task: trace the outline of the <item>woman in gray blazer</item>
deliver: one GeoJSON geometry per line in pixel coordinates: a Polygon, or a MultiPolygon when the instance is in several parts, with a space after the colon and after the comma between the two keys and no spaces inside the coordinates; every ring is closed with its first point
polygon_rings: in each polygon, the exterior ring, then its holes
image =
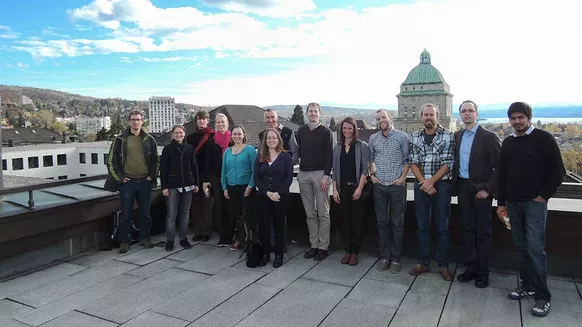
{"type": "Polygon", "coordinates": [[[332,171],[333,193],[334,201],[340,205],[340,212],[342,216],[343,234],[346,254],[341,261],[342,264],[356,265],[358,262],[358,258],[361,242],[362,221],[363,209],[361,201],[362,192],[367,179],[370,156],[369,148],[366,142],[359,140],[358,135],[358,131],[355,119],[351,117],[347,117],[338,125],[338,144],[335,145],[333,151],[333,164],[332,171]]]}

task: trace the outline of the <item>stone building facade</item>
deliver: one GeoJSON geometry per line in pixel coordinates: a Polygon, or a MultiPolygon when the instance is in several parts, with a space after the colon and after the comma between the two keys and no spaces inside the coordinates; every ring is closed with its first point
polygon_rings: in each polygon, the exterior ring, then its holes
{"type": "Polygon", "coordinates": [[[421,121],[419,112],[422,105],[429,102],[437,105],[439,109],[440,125],[453,131],[457,131],[457,121],[452,112],[452,100],[453,96],[450,92],[450,87],[441,74],[431,63],[431,57],[426,49],[421,53],[420,60],[420,64],[412,69],[403,83],[400,88],[400,92],[397,96],[398,100],[398,116],[393,118],[395,128],[409,134],[423,127],[421,121]]]}

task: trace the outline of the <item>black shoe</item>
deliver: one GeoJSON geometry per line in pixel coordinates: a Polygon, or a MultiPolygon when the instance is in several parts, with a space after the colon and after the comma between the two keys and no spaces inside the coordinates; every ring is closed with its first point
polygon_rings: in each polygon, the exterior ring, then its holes
{"type": "Polygon", "coordinates": [[[192,239],[193,242],[198,242],[202,240],[202,235],[196,234],[198,235],[194,235],[192,239]]]}
{"type": "Polygon", "coordinates": [[[266,265],[270,260],[270,254],[266,254],[261,260],[258,265],[260,267],[262,267],[266,265]]]}
{"type": "Polygon", "coordinates": [[[203,235],[201,238],[201,242],[206,242],[210,240],[210,236],[208,235],[203,235]]]}
{"type": "Polygon", "coordinates": [[[489,283],[489,279],[488,276],[477,276],[475,280],[475,286],[478,288],[487,288],[489,283]]]}
{"type": "Polygon", "coordinates": [[[188,249],[192,247],[192,246],[188,241],[187,239],[184,239],[180,241],[180,244],[183,248],[188,249]]]}
{"type": "Polygon", "coordinates": [[[323,260],[328,256],[328,251],[326,250],[320,250],[322,249],[318,250],[317,254],[314,258],[314,260],[318,261],[322,261],[323,260]]]}
{"type": "Polygon", "coordinates": [[[174,242],[166,242],[165,250],[168,251],[172,251],[174,248],[174,242]]]}
{"type": "Polygon", "coordinates": [[[532,309],[532,314],[537,317],[544,317],[548,315],[551,307],[551,303],[549,301],[543,300],[536,300],[535,303],[534,307],[532,309]]]}
{"type": "Polygon", "coordinates": [[[309,259],[313,258],[317,255],[318,251],[318,249],[313,248],[309,248],[311,249],[309,250],[304,254],[304,258],[309,259]]]}
{"type": "Polygon", "coordinates": [[[477,278],[478,277],[477,274],[467,269],[463,273],[458,275],[457,280],[460,282],[465,283],[477,278]]]}
{"type": "Polygon", "coordinates": [[[129,248],[129,243],[125,242],[122,242],[120,245],[120,247],[118,251],[118,253],[127,253],[129,248]]]}
{"type": "Polygon", "coordinates": [[[282,266],[283,262],[283,255],[275,255],[275,258],[273,264],[273,268],[278,268],[282,266]]]}

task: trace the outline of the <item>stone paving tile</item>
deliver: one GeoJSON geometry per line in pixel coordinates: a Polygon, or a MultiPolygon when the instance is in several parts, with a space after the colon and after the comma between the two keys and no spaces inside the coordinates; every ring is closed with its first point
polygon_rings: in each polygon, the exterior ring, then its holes
{"type": "Polygon", "coordinates": [[[519,301],[510,300],[507,296],[508,290],[499,288],[491,287],[483,289],[476,289],[474,286],[469,290],[464,283],[453,283],[444,308],[439,326],[489,326],[493,327],[502,326],[520,326],[521,322],[519,312],[519,301]]]}
{"type": "Polygon", "coordinates": [[[281,290],[271,287],[253,284],[248,287],[215,308],[187,327],[198,327],[213,326],[230,327],[235,325],[274,296],[281,290]]]}
{"type": "Polygon", "coordinates": [[[79,326],[88,327],[117,327],[118,325],[114,323],[85,314],[79,312],[73,311],[56,319],[51,321],[48,323],[43,325],[43,327],[81,327],[79,326]]]}
{"type": "MultiPolygon", "coordinates": [[[[189,322],[175,318],[155,313],[150,311],[145,312],[122,325],[119,327],[182,327],[186,326],[189,322]]],[[[214,326],[219,326],[218,324],[214,326]]]]}
{"type": "Polygon", "coordinates": [[[346,295],[350,289],[349,287],[301,278],[282,291],[246,318],[235,326],[240,327],[275,326],[284,327],[300,327],[304,326],[308,327],[317,326],[334,308],[346,295]]]}
{"type": "Polygon", "coordinates": [[[548,284],[548,288],[549,288],[551,292],[555,290],[576,291],[577,291],[576,286],[573,279],[571,277],[569,280],[555,279],[548,278],[547,282],[548,284]]]}
{"type": "Polygon", "coordinates": [[[30,326],[12,319],[6,319],[8,320],[4,320],[0,321],[0,327],[30,327],[30,326]]]}
{"type": "Polygon", "coordinates": [[[339,284],[349,286],[355,286],[358,282],[376,262],[378,258],[363,254],[359,255],[359,263],[355,266],[344,265],[340,263],[345,253],[342,251],[336,251],[330,255],[324,260],[304,275],[304,278],[331,283],[339,284]]]}
{"type": "Polygon", "coordinates": [[[111,261],[97,267],[92,267],[78,273],[51,283],[42,287],[33,289],[16,296],[10,298],[17,301],[37,308],[59,299],[67,296],[120,275],[137,267],[131,264],[115,261],[111,261]]]}
{"type": "Polygon", "coordinates": [[[165,251],[165,247],[156,247],[149,249],[142,249],[144,250],[134,252],[134,253],[117,258],[116,260],[120,261],[134,264],[142,266],[153,262],[161,259],[179,251],[181,249],[175,248],[172,252],[165,251]]]}
{"type": "Polygon", "coordinates": [[[18,320],[32,326],[38,326],[49,321],[94,301],[96,301],[108,295],[118,291],[123,292],[123,289],[144,279],[142,278],[123,274],[104,282],[53,302],[47,305],[14,317],[14,319],[18,320]]]}
{"type": "Polygon", "coordinates": [[[410,289],[412,291],[422,293],[439,294],[444,297],[447,293],[449,289],[451,282],[444,281],[438,272],[434,272],[432,269],[430,273],[426,273],[416,277],[410,289]]]}
{"type": "MultiPolygon", "coordinates": [[[[248,268],[246,265],[245,255],[240,259],[244,261],[241,261],[232,267],[238,269],[247,270],[258,271],[266,273],[270,273],[276,269],[271,266],[274,259],[274,255],[272,252],[270,257],[271,261],[266,266],[254,268],[248,268]]],[[[288,252],[284,254],[283,261],[284,265],[291,260],[306,250],[308,248],[294,244],[289,244],[288,247],[288,252]]],[[[241,253],[237,251],[239,254],[241,253]]],[[[316,260],[310,259],[314,261],[316,260]]]]}
{"type": "Polygon", "coordinates": [[[409,287],[407,286],[369,279],[362,279],[350,292],[347,298],[353,300],[395,308],[399,306],[407,292],[409,287]]]}
{"type": "Polygon", "coordinates": [[[30,307],[7,299],[2,299],[4,300],[0,300],[0,321],[4,320],[22,313],[27,312],[34,309],[30,307]]]}
{"type": "Polygon", "coordinates": [[[259,272],[250,272],[232,268],[228,268],[223,271],[195,285],[190,286],[180,295],[166,301],[150,310],[154,312],[189,321],[194,321],[251,284],[264,275],[259,272]]]}
{"type": "Polygon", "coordinates": [[[152,277],[144,280],[122,291],[111,294],[99,300],[88,304],[77,310],[118,323],[124,323],[133,318],[157,305],[168,301],[175,298],[185,291],[196,286],[197,283],[207,278],[207,275],[173,268],[152,277]]]}
{"type": "Polygon", "coordinates": [[[310,259],[305,259],[302,254],[296,256],[279,268],[276,269],[259,280],[255,283],[282,289],[288,286],[320,262],[310,259]]]}
{"type": "Polygon", "coordinates": [[[386,327],[389,323],[396,310],[395,308],[388,307],[376,304],[372,304],[350,299],[343,299],[338,305],[319,326],[322,327],[351,327],[355,326],[366,327],[386,327]]]}
{"type": "Polygon", "coordinates": [[[216,249],[217,247],[203,244],[195,244],[192,248],[183,250],[171,255],[166,258],[170,259],[184,262],[189,261],[195,258],[205,254],[211,251],[216,249]]]}
{"type": "Polygon", "coordinates": [[[414,276],[412,276],[408,273],[416,264],[416,260],[407,258],[403,258],[400,263],[401,263],[401,272],[397,274],[393,274],[388,270],[382,271],[378,271],[376,268],[378,262],[367,272],[364,278],[382,281],[406,286],[410,286],[414,280],[414,276]]]}
{"type": "Polygon", "coordinates": [[[20,294],[27,291],[50,283],[88,268],[82,266],[68,263],[63,263],[39,271],[4,282],[0,283],[0,299],[6,298],[15,295],[20,294]]]}
{"type": "Polygon", "coordinates": [[[137,269],[128,272],[128,274],[145,278],[148,278],[181,264],[182,262],[174,260],[164,259],[156,261],[137,269]]]}
{"type": "Polygon", "coordinates": [[[535,302],[532,297],[521,302],[523,326],[526,327],[531,327],[546,326],[550,327],[563,326],[580,326],[582,321],[582,303],[578,292],[556,289],[550,289],[552,297],[550,313],[547,317],[542,318],[534,317],[531,312],[531,310],[535,302]]]}
{"type": "Polygon", "coordinates": [[[232,266],[245,258],[239,259],[239,251],[232,251],[227,247],[221,247],[209,252],[194,259],[177,266],[177,268],[199,272],[207,274],[216,274],[227,268],[232,266]]]}
{"type": "Polygon", "coordinates": [[[398,327],[404,326],[409,327],[414,327],[437,326],[438,321],[445,301],[445,294],[409,291],[406,295],[402,303],[394,316],[392,321],[389,326],[398,327]]]}
{"type": "MultiPolygon", "coordinates": [[[[513,275],[509,275],[491,272],[490,271],[489,280],[489,287],[504,289],[507,293],[510,290],[514,290],[517,286],[517,274],[513,275]]],[[[454,284],[458,284],[466,290],[478,291],[479,289],[474,286],[475,283],[474,280],[466,283],[461,283],[455,278],[453,282],[454,284]]]]}
{"type": "Polygon", "coordinates": [[[117,247],[109,251],[97,251],[89,252],[83,255],[81,255],[69,261],[70,263],[79,265],[92,267],[101,265],[109,261],[131,254],[135,252],[143,250],[143,247],[139,246],[136,244],[130,247],[128,252],[124,254],[119,254],[117,247]]]}

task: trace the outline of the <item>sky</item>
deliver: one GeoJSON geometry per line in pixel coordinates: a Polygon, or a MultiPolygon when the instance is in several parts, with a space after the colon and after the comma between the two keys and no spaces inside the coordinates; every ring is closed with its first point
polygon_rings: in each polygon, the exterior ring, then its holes
{"type": "Polygon", "coordinates": [[[578,15],[582,10],[579,0],[399,0],[395,1],[363,0],[70,0],[0,0],[0,84],[17,85],[54,89],[91,96],[146,100],[151,96],[174,96],[176,101],[200,105],[243,104],[268,105],[318,102],[324,105],[364,108],[392,107],[396,104],[400,85],[419,62],[421,52],[426,48],[431,54],[432,62],[450,86],[456,104],[470,98],[478,103],[497,104],[525,101],[535,104],[582,104],[580,81],[582,74],[582,30],[578,15]]]}

